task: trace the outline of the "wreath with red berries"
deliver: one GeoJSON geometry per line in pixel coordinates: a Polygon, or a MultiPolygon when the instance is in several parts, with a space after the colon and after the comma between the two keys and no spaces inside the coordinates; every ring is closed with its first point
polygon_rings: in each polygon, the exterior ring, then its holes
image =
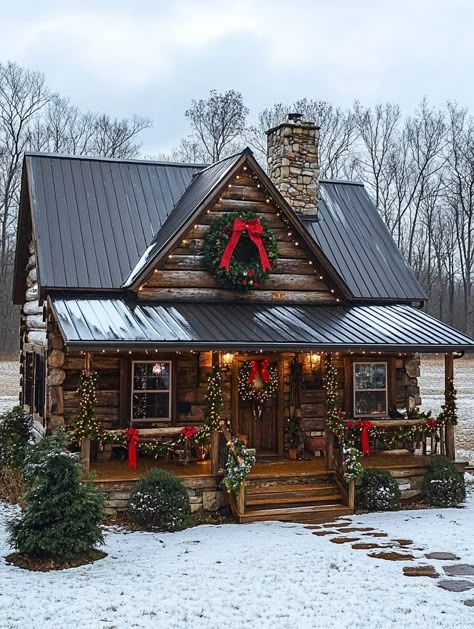
{"type": "Polygon", "coordinates": [[[219,286],[229,289],[246,291],[258,288],[270,274],[272,266],[278,255],[277,241],[266,219],[259,216],[253,212],[233,212],[224,214],[213,220],[205,237],[203,251],[205,263],[207,267],[215,277],[219,286]]]}

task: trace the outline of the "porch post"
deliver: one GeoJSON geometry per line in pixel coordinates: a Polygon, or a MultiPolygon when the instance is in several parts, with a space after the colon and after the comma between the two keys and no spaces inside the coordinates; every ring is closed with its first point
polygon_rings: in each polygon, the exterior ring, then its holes
{"type": "MultiPolygon", "coordinates": [[[[81,442],[81,457],[83,461],[83,466],[85,475],[89,474],[90,470],[90,452],[91,448],[90,437],[88,436],[83,438],[81,442]]],[[[92,356],[91,352],[86,352],[85,356],[84,367],[87,375],[90,375],[91,369],[91,362],[92,356]]]]}
{"type": "MultiPolygon", "coordinates": [[[[454,461],[456,457],[454,425],[450,424],[446,424],[445,429],[446,455],[448,458],[454,461]]],[[[452,353],[445,353],[445,404],[448,402],[449,388],[451,382],[454,376],[454,362],[452,353]]]]}

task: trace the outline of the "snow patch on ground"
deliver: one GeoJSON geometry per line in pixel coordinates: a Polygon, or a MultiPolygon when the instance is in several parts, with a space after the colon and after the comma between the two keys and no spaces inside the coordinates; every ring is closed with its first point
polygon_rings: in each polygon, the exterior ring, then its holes
{"type": "Polygon", "coordinates": [[[353,516],[354,524],[374,527],[389,534],[388,538],[373,540],[384,543],[396,537],[414,540],[416,560],[411,562],[389,562],[369,557],[365,551],[331,543],[327,537],[317,537],[301,525],[282,523],[261,523],[245,525],[202,526],[173,534],[131,533],[115,528],[108,529],[106,535],[108,557],[94,564],[54,573],[32,573],[6,564],[2,558],[10,552],[6,539],[5,523],[15,510],[0,504],[0,627],[58,629],[73,625],[82,629],[115,628],[179,628],[212,629],[253,627],[277,629],[290,626],[303,629],[400,629],[417,629],[421,626],[434,626],[444,629],[466,628],[473,625],[474,610],[463,605],[463,600],[474,597],[474,592],[452,593],[437,588],[435,579],[402,576],[403,565],[434,564],[438,569],[451,562],[429,561],[423,557],[424,552],[443,551],[457,553],[464,563],[474,563],[474,501],[470,498],[465,508],[457,509],[411,511],[353,516]]]}

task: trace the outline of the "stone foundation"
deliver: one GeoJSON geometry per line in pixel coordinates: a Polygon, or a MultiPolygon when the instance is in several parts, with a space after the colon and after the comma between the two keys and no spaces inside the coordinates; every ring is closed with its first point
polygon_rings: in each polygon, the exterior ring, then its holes
{"type": "MultiPolygon", "coordinates": [[[[198,512],[209,513],[217,512],[225,506],[224,492],[217,485],[215,479],[185,478],[180,479],[187,490],[190,498],[191,511],[193,514],[198,512]]],[[[94,486],[104,492],[106,501],[105,504],[105,512],[107,517],[114,519],[126,514],[129,500],[130,494],[136,481],[124,481],[102,482],[96,481],[94,486]]]]}

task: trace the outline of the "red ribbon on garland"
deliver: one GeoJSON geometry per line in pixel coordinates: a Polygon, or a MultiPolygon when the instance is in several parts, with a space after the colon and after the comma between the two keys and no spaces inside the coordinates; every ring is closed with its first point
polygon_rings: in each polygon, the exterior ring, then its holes
{"type": "Polygon", "coordinates": [[[139,441],[139,434],[137,429],[131,427],[127,429],[126,435],[128,442],[128,466],[133,469],[137,469],[137,445],[139,441]]]}
{"type": "Polygon", "coordinates": [[[365,420],[359,420],[357,426],[362,429],[361,435],[361,439],[362,453],[364,456],[370,454],[369,431],[375,426],[372,422],[365,420]]]}
{"type": "Polygon", "coordinates": [[[259,372],[261,376],[264,383],[268,383],[270,379],[270,375],[268,369],[270,363],[269,359],[266,358],[260,361],[254,360],[251,363],[251,367],[247,382],[252,385],[253,383],[258,372],[259,372]]]}
{"type": "Polygon", "coordinates": [[[181,436],[182,434],[186,440],[190,439],[196,435],[198,431],[196,427],[192,426],[185,426],[180,432],[181,436]]]}
{"type": "Polygon", "coordinates": [[[232,234],[223,253],[219,268],[223,268],[228,272],[233,253],[242,235],[245,231],[256,246],[259,252],[261,267],[263,271],[271,271],[271,267],[268,256],[261,238],[264,229],[259,218],[254,218],[248,223],[241,219],[237,218],[233,222],[232,234]]]}

